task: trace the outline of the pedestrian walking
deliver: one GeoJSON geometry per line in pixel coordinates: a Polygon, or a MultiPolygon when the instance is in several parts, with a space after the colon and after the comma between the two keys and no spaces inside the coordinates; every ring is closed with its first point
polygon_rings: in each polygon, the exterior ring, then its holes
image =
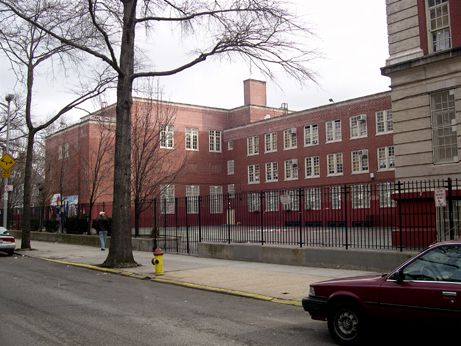
{"type": "Polygon", "coordinates": [[[108,220],[104,211],[99,212],[100,215],[96,220],[97,229],[99,233],[99,235],[101,246],[101,251],[105,251],[105,244],[108,232],[110,231],[110,225],[109,220],[108,220]]]}

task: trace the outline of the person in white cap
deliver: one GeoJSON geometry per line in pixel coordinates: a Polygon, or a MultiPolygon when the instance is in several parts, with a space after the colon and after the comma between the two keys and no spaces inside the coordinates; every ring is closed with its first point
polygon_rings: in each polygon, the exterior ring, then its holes
{"type": "Polygon", "coordinates": [[[109,230],[110,232],[110,225],[109,221],[106,216],[104,211],[102,211],[98,214],[100,215],[96,220],[97,229],[99,233],[99,235],[101,246],[101,251],[105,251],[105,244],[108,232],[109,230]]]}

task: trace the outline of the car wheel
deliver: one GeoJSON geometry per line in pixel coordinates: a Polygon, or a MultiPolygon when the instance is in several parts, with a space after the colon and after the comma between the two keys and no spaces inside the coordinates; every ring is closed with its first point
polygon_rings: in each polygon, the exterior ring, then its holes
{"type": "Polygon", "coordinates": [[[364,331],[364,323],[363,314],[360,308],[351,303],[345,302],[334,305],[328,316],[328,328],[331,335],[336,342],[341,345],[348,345],[357,344],[362,338],[364,331]]]}
{"type": "Polygon", "coordinates": [[[12,256],[14,254],[14,250],[8,250],[7,253],[8,256],[12,256]]]}

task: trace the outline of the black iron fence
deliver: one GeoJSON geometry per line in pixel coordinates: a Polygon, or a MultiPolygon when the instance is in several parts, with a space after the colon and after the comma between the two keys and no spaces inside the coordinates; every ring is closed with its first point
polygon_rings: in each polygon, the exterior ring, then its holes
{"type": "Polygon", "coordinates": [[[152,211],[153,228],[156,232],[159,246],[168,251],[196,253],[198,242],[245,243],[272,244],[298,246],[315,246],[376,249],[421,249],[438,240],[454,239],[460,236],[460,226],[459,222],[461,194],[457,180],[449,180],[334,186],[301,188],[292,190],[278,190],[179,198],[165,198],[155,201],[152,211]]]}

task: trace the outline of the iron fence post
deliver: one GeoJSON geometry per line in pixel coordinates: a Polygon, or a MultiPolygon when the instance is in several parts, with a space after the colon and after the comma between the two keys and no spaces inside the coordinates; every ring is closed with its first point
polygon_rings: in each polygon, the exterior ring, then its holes
{"type": "Polygon", "coordinates": [[[187,253],[189,253],[189,229],[188,216],[188,212],[187,208],[188,204],[188,198],[186,195],[185,199],[186,211],[185,217],[186,227],[186,243],[187,253]]]}
{"type": "Polygon", "coordinates": [[[346,251],[348,248],[348,241],[349,243],[348,234],[348,199],[347,201],[348,189],[349,188],[346,183],[344,186],[344,209],[345,227],[345,245],[346,251]]]}
{"type": "Polygon", "coordinates": [[[263,208],[263,193],[265,192],[260,191],[260,213],[261,231],[261,244],[264,245],[264,224],[263,219],[264,215],[263,208]]]}
{"type": "Polygon", "coordinates": [[[454,240],[454,223],[453,206],[453,202],[452,183],[452,179],[448,177],[448,210],[449,218],[450,236],[450,240],[454,240]]]}
{"type": "Polygon", "coordinates": [[[401,182],[399,181],[397,182],[398,190],[398,204],[399,224],[399,230],[400,248],[400,252],[404,251],[403,250],[403,237],[402,220],[402,216],[401,189],[401,182]]]}
{"type": "Polygon", "coordinates": [[[303,244],[302,225],[302,204],[303,206],[302,199],[302,191],[303,191],[300,187],[298,190],[298,201],[299,219],[299,236],[300,234],[299,242],[301,249],[303,244]]]}
{"type": "Polygon", "coordinates": [[[201,219],[201,196],[198,196],[198,208],[199,224],[199,242],[203,241],[202,240],[201,219]]]}
{"type": "Polygon", "coordinates": [[[227,221],[226,219],[228,234],[228,244],[232,243],[231,242],[231,238],[230,221],[229,223],[230,217],[230,195],[228,192],[227,197],[227,221]]]}

